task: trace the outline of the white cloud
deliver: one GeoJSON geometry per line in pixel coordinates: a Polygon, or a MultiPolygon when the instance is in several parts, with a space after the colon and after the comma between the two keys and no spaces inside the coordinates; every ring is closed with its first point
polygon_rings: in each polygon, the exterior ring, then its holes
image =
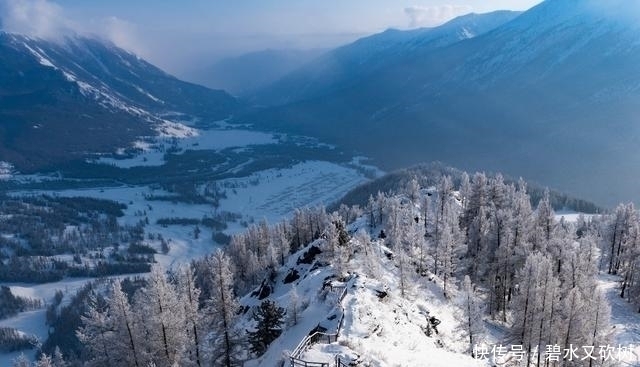
{"type": "Polygon", "coordinates": [[[456,17],[468,13],[472,11],[472,7],[468,5],[442,5],[438,6],[412,6],[404,9],[405,14],[409,17],[409,28],[424,27],[430,27],[439,25],[456,17]]]}
{"type": "Polygon", "coordinates": [[[100,35],[122,48],[135,53],[143,57],[147,55],[146,48],[142,45],[145,43],[140,40],[138,25],[129,21],[113,16],[103,19],[100,29],[100,35]]]}
{"type": "Polygon", "coordinates": [[[72,34],[94,35],[111,41],[118,46],[143,56],[146,54],[139,36],[138,28],[135,24],[114,16],[98,19],[85,19],[83,23],[78,23],[68,18],[63,8],[52,0],[0,0],[0,28],[6,31],[49,40],[59,41],[72,34]]]}
{"type": "Polygon", "coordinates": [[[29,36],[50,39],[56,39],[60,38],[72,30],[71,22],[66,19],[62,8],[54,2],[46,0],[2,0],[0,3],[0,17],[3,30],[10,32],[24,34],[29,36]]]}

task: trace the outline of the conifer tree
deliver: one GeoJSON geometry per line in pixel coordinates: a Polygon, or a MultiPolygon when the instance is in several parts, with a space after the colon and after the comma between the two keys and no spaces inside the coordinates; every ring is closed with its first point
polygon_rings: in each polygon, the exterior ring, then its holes
{"type": "Polygon", "coordinates": [[[249,339],[251,346],[251,351],[259,356],[265,353],[271,343],[281,335],[282,331],[282,326],[286,312],[284,308],[277,306],[276,303],[270,300],[265,300],[260,305],[253,313],[253,318],[256,323],[256,327],[254,331],[249,331],[249,339]]]}

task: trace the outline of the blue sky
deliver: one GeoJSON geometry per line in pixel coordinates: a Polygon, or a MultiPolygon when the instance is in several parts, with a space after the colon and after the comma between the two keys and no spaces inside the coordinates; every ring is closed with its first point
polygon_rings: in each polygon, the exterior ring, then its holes
{"type": "Polygon", "coordinates": [[[336,46],[391,27],[403,29],[437,25],[456,16],[471,12],[481,13],[501,9],[526,10],[541,0],[460,0],[456,2],[449,0],[54,0],[1,0],[0,10],[5,28],[45,35],[58,32],[64,26],[78,31],[96,33],[108,37],[118,44],[135,52],[173,73],[181,74],[198,63],[205,64],[221,57],[267,48],[327,48],[336,46]]]}

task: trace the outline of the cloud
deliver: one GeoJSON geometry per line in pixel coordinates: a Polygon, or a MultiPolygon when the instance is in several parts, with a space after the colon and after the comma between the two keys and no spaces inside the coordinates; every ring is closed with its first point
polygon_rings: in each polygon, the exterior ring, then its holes
{"type": "Polygon", "coordinates": [[[0,17],[2,29],[9,32],[18,33],[34,37],[49,39],[57,39],[72,31],[72,23],[64,17],[64,13],[62,7],[51,1],[45,0],[2,0],[0,3],[0,17]]]}
{"type": "Polygon", "coordinates": [[[6,31],[54,41],[61,41],[67,36],[76,34],[91,35],[106,39],[127,50],[145,56],[144,42],[140,41],[138,28],[135,24],[114,16],[98,19],[85,19],[82,24],[68,18],[60,5],[51,0],[0,0],[0,28],[6,31]]]}
{"type": "Polygon", "coordinates": [[[409,27],[412,28],[437,26],[458,16],[472,12],[472,7],[467,5],[442,5],[440,6],[416,6],[408,7],[404,9],[405,14],[409,17],[409,27]]]}
{"type": "Polygon", "coordinates": [[[99,35],[109,40],[118,46],[124,49],[135,53],[143,57],[145,57],[148,53],[144,44],[141,40],[139,28],[137,24],[128,21],[114,16],[111,16],[98,23],[102,24],[96,28],[100,28],[99,35]]]}

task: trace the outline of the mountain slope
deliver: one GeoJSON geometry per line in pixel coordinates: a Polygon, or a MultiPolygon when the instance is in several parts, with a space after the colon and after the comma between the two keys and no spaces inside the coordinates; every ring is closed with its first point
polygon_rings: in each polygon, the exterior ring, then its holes
{"type": "Polygon", "coordinates": [[[299,50],[291,49],[279,50],[270,49],[223,59],[210,66],[191,73],[191,79],[213,88],[220,88],[238,95],[247,95],[272,83],[321,55],[325,51],[316,49],[306,50],[299,50]]]}
{"type": "Polygon", "coordinates": [[[629,3],[616,2],[604,5],[592,0],[548,0],[497,28],[484,34],[427,52],[418,53],[395,64],[388,65],[348,86],[317,97],[262,111],[261,116],[268,125],[319,136],[340,144],[349,144],[375,158],[387,168],[393,168],[429,159],[441,160],[466,169],[488,168],[547,182],[559,189],[596,200],[599,204],[610,204],[628,197],[640,197],[640,191],[629,183],[639,179],[633,168],[640,164],[638,149],[640,130],[637,121],[636,107],[640,97],[640,76],[636,72],[640,57],[640,32],[636,26],[619,15],[625,8],[637,5],[637,1],[629,3]],[[365,133],[368,139],[358,138],[365,133]]]}
{"type": "Polygon", "coordinates": [[[486,14],[471,14],[459,17],[439,27],[403,31],[392,29],[360,40],[327,53],[305,66],[258,92],[255,97],[257,102],[263,104],[283,104],[320,96],[353,85],[363,78],[372,76],[384,69],[413,58],[417,55],[427,53],[463,40],[472,38],[487,32],[515,18],[520,12],[504,11],[498,11],[486,14]]]}
{"type": "Polygon", "coordinates": [[[215,91],[178,80],[143,60],[107,42],[78,36],[55,42],[7,33],[0,33],[0,142],[0,156],[22,171],[28,172],[71,159],[79,158],[90,152],[111,152],[120,147],[126,147],[140,135],[153,135],[166,122],[159,116],[176,113],[211,119],[225,118],[237,107],[236,99],[221,91],[215,91]]]}

